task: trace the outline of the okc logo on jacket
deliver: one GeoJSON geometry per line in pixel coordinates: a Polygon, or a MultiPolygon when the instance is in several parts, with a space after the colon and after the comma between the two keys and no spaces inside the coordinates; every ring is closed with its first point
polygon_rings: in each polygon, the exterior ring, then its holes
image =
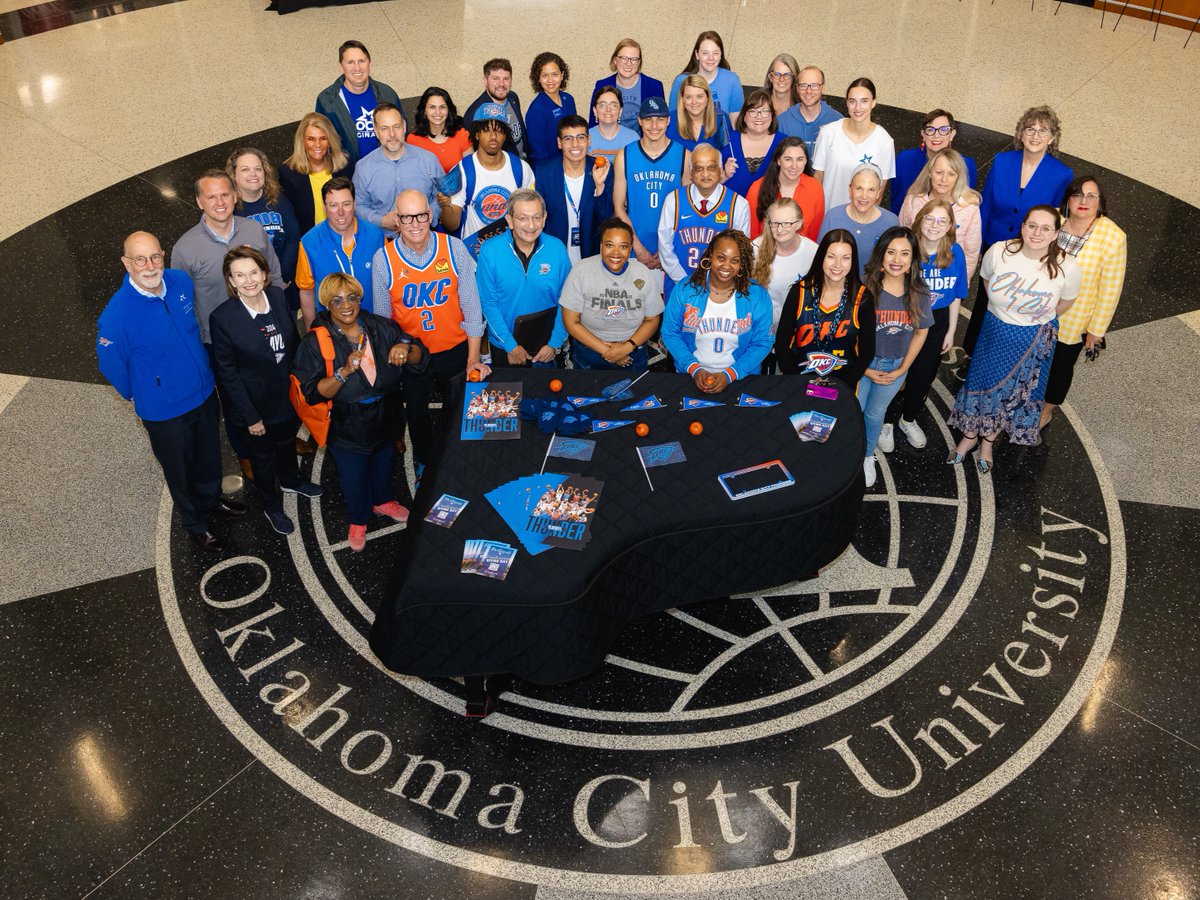
{"type": "Polygon", "coordinates": [[[824,352],[814,352],[807,354],[808,363],[802,373],[815,372],[819,375],[823,376],[846,364],[847,360],[824,352]]]}

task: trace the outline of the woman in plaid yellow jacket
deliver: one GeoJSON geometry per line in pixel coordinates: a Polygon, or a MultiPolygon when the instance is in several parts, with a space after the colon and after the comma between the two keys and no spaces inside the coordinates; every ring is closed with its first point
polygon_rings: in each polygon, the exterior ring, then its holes
{"type": "Polygon", "coordinates": [[[1127,244],[1125,232],[1107,217],[1104,192],[1096,176],[1083,175],[1074,179],[1066,190],[1061,207],[1064,220],[1057,242],[1068,254],[1074,257],[1082,275],[1081,289],[1075,303],[1060,318],[1058,335],[1039,427],[1044,429],[1050,422],[1055,408],[1063,403],[1071,386],[1075,364],[1082,350],[1092,351],[1100,343],[1108,329],[1121,295],[1126,271],[1127,244]]]}

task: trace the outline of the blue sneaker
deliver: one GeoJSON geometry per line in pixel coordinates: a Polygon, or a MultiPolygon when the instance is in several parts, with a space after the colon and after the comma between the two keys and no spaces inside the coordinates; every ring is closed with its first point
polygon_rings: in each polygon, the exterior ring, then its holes
{"type": "Polygon", "coordinates": [[[414,463],[414,473],[415,479],[413,491],[418,490],[422,479],[425,468],[424,464],[414,463]]]}
{"type": "Polygon", "coordinates": [[[274,530],[281,535],[289,535],[293,533],[295,529],[294,523],[286,514],[281,511],[275,512],[270,510],[266,510],[265,515],[274,530]]]}
{"type": "Polygon", "coordinates": [[[302,495],[312,499],[319,498],[323,493],[323,489],[318,485],[312,482],[300,482],[293,486],[281,485],[281,490],[285,493],[290,493],[302,495]]]}

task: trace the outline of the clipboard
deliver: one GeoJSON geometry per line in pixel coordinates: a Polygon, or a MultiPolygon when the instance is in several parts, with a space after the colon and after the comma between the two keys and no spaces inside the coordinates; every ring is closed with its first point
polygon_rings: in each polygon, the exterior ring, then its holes
{"type": "Polygon", "coordinates": [[[558,307],[552,307],[542,311],[521,315],[516,318],[512,331],[515,341],[533,356],[549,343],[558,311],[558,307]]]}

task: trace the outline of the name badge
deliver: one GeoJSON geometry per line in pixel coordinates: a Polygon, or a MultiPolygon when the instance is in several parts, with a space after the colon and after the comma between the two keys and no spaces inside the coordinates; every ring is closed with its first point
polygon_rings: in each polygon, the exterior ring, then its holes
{"type": "Polygon", "coordinates": [[[580,227],[572,227],[570,234],[570,246],[575,247],[581,247],[580,227]]]}

